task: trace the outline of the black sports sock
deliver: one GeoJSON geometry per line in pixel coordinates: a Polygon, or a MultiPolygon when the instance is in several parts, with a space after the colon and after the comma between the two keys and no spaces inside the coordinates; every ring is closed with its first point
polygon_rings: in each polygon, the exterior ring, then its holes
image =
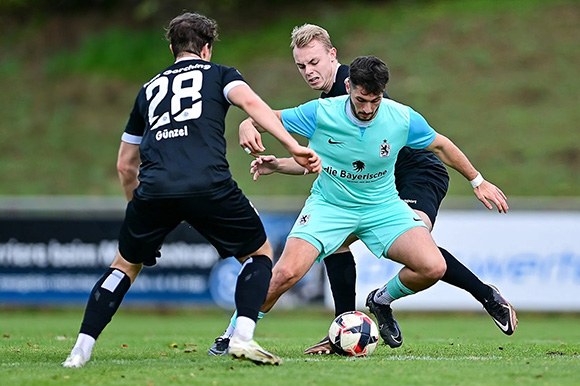
{"type": "Polygon", "coordinates": [[[270,280],[272,276],[272,261],[266,255],[256,255],[251,257],[252,261],[246,264],[238,277],[236,286],[235,299],[238,316],[244,316],[256,321],[261,307],[267,296],[270,280]]]}
{"type": "Polygon", "coordinates": [[[459,261],[449,252],[440,246],[439,249],[445,259],[447,265],[447,269],[441,280],[452,285],[462,289],[473,295],[479,302],[483,302],[484,299],[490,295],[492,291],[490,287],[482,282],[479,278],[459,261]]]}
{"type": "Polygon", "coordinates": [[[345,312],[356,310],[356,265],[353,254],[349,251],[345,252],[337,253],[328,256],[324,259],[333,297],[335,306],[335,317],[345,312]]]}
{"type": "Polygon", "coordinates": [[[121,303],[131,284],[130,278],[124,273],[118,269],[110,268],[96,283],[91,292],[86,308],[80,332],[91,336],[96,339],[111,320],[121,303]]]}

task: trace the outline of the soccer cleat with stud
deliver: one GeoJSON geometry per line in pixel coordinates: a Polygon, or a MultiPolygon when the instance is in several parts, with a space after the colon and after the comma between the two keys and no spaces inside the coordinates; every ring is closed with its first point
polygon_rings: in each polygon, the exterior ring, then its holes
{"type": "Polygon", "coordinates": [[[211,356],[220,356],[227,355],[228,353],[228,346],[230,342],[230,338],[221,336],[216,338],[213,344],[210,349],[209,349],[207,354],[211,356]]]}
{"type": "Polygon", "coordinates": [[[504,334],[508,335],[512,335],[518,326],[518,319],[514,308],[501,295],[498,289],[492,285],[488,285],[492,290],[492,295],[484,300],[483,305],[484,309],[488,312],[492,319],[504,334]]]}
{"type": "Polygon", "coordinates": [[[261,348],[254,340],[244,341],[235,337],[231,337],[228,349],[229,354],[233,359],[248,360],[259,365],[278,365],[282,364],[282,359],[275,355],[261,348]]]}
{"type": "Polygon", "coordinates": [[[366,305],[371,313],[376,317],[378,324],[380,334],[383,340],[392,348],[396,348],[402,346],[403,339],[401,331],[398,324],[393,315],[391,307],[388,305],[377,304],[374,300],[374,296],[378,289],[375,289],[369,293],[366,301],[366,305]]]}
{"type": "Polygon", "coordinates": [[[304,352],[305,355],[313,355],[317,354],[320,355],[330,355],[335,353],[330,344],[330,340],[327,334],[319,343],[318,343],[306,349],[304,352]]]}
{"type": "Polygon", "coordinates": [[[84,366],[90,359],[90,355],[87,356],[82,349],[78,348],[73,348],[70,354],[62,364],[63,367],[68,368],[79,368],[84,366]]]}

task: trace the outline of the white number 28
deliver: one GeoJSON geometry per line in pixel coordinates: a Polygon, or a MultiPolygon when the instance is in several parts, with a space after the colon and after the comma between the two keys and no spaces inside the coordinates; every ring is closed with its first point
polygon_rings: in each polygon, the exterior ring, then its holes
{"type": "Polygon", "coordinates": [[[167,95],[169,88],[169,78],[165,76],[161,76],[150,83],[146,89],[146,98],[150,103],[148,113],[148,117],[151,131],[170,123],[170,115],[175,121],[180,122],[191,119],[196,119],[200,117],[202,110],[201,91],[203,76],[202,71],[190,71],[175,76],[172,83],[172,91],[173,95],[170,104],[170,111],[166,111],[160,112],[156,115],[159,105],[167,95]],[[191,102],[190,107],[181,108],[183,100],[187,100],[191,102]],[[184,86],[186,81],[191,81],[191,85],[184,86]]]}

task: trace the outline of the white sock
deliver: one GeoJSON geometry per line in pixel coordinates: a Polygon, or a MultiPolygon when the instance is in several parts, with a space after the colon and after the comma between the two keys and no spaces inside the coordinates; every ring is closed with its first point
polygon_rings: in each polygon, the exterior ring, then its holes
{"type": "Polygon", "coordinates": [[[234,326],[230,323],[227,328],[221,336],[223,338],[231,338],[233,335],[235,330],[235,326],[234,326]]]}
{"type": "Polygon", "coordinates": [[[387,289],[387,285],[385,285],[377,291],[374,295],[373,299],[375,303],[383,305],[390,305],[394,299],[389,293],[387,289]]]}
{"type": "Polygon", "coordinates": [[[237,309],[236,309],[233,314],[230,320],[230,324],[234,329],[236,326],[236,320],[238,316],[237,309]]]}
{"type": "MultiPolygon", "coordinates": [[[[223,338],[231,338],[234,334],[236,327],[237,314],[237,310],[236,310],[233,315],[227,328],[221,336],[223,338]]],[[[261,312],[261,310],[258,314],[258,321],[260,320],[268,314],[265,312],[261,312]]]]}
{"type": "Polygon", "coordinates": [[[250,341],[253,339],[254,331],[256,326],[256,322],[247,317],[241,316],[236,319],[236,327],[233,336],[238,338],[244,341],[250,341]]]}
{"type": "Polygon", "coordinates": [[[80,348],[85,355],[86,359],[90,359],[91,354],[96,340],[92,337],[86,334],[80,333],[74,346],[73,351],[78,348],[80,348]]]}

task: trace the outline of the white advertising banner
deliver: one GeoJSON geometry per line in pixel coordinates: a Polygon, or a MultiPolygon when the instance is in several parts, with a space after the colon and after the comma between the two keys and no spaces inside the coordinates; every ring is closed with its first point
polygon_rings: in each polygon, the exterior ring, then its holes
{"type": "MultiPolygon", "coordinates": [[[[496,285],[507,300],[518,310],[557,311],[580,311],[580,212],[546,211],[511,211],[507,214],[477,210],[467,211],[448,210],[440,212],[433,233],[436,243],[449,251],[484,282],[496,285]]],[[[475,310],[483,308],[469,293],[440,281],[429,289],[397,301],[396,310],[475,310]]],[[[357,304],[359,309],[363,309],[367,294],[372,290],[381,286],[396,274],[401,266],[389,260],[375,258],[360,241],[350,246],[357,260],[357,304]]],[[[332,307],[332,300],[327,287],[325,299],[327,306],[332,307]]]]}

